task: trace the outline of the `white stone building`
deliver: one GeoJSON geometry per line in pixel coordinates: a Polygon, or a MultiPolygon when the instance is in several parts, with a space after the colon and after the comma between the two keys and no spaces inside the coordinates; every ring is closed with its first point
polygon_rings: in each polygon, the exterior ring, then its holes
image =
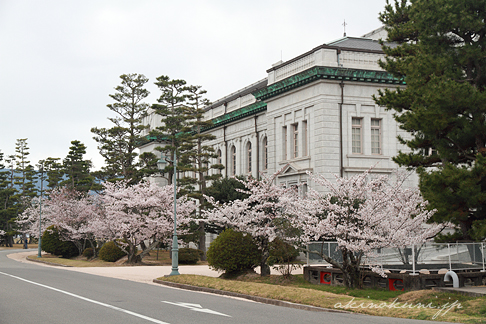
{"type": "MultiPolygon", "coordinates": [[[[376,38],[384,37],[382,28],[360,37],[346,37],[321,45],[286,62],[278,62],[268,69],[266,78],[228,95],[206,108],[205,117],[213,120],[213,126],[209,131],[217,138],[211,143],[220,157],[213,163],[221,163],[226,167],[222,172],[223,176],[250,175],[258,177],[260,173],[272,174],[278,170],[285,168],[278,178],[279,183],[288,185],[301,184],[300,190],[306,191],[309,184],[318,190],[323,190],[308,183],[306,171],[327,174],[330,178],[334,174],[346,176],[362,172],[375,165],[373,172],[390,173],[398,167],[391,159],[400,150],[407,150],[397,142],[397,135],[407,136],[397,125],[391,112],[376,105],[372,98],[380,89],[404,86],[404,82],[399,80],[380,68],[378,62],[384,55],[376,38]]],[[[153,128],[160,124],[160,117],[154,115],[147,118],[153,128]]],[[[150,143],[141,148],[141,153],[154,150],[158,143],[150,143]]],[[[415,186],[418,180],[413,176],[407,185],[415,186]]]]}

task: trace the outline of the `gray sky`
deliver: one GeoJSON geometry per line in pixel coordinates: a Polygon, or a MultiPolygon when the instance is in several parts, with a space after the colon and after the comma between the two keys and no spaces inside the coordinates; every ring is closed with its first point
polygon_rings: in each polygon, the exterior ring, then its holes
{"type": "Polygon", "coordinates": [[[0,0],[0,151],[7,155],[14,154],[16,138],[28,138],[31,164],[51,156],[63,158],[67,155],[71,140],[81,140],[88,148],[86,158],[92,160],[96,170],[103,166],[103,159],[99,154],[90,131],[92,127],[112,127],[107,118],[112,116],[106,105],[113,102],[108,95],[113,93],[121,74],[136,73],[143,74],[150,79],[147,88],[151,94],[146,102],[152,104],[160,94],[153,83],[158,76],[167,74],[170,78],[185,79],[189,84],[200,85],[208,91],[207,98],[214,101],[265,77],[267,69],[281,58],[288,60],[317,46],[342,37],[345,18],[347,36],[360,36],[381,26],[377,16],[384,8],[385,0],[339,0],[261,1],[201,0],[190,1],[120,0],[0,0]]]}

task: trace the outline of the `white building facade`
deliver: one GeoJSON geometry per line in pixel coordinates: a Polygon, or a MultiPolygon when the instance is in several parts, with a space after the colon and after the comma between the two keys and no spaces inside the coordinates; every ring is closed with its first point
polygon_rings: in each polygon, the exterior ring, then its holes
{"type": "MultiPolygon", "coordinates": [[[[213,121],[213,126],[205,131],[215,134],[216,139],[209,144],[213,146],[219,157],[211,162],[224,164],[225,170],[213,170],[209,172],[222,172],[223,176],[241,175],[259,177],[261,173],[270,175],[279,170],[283,169],[277,181],[288,186],[300,184],[300,190],[305,192],[308,185],[319,191],[324,190],[309,182],[307,171],[323,174],[332,179],[334,174],[346,177],[365,171],[374,165],[373,173],[390,174],[399,167],[390,159],[400,151],[408,150],[397,141],[397,135],[407,138],[408,134],[400,130],[393,117],[393,113],[375,104],[372,96],[377,94],[380,89],[402,87],[406,84],[380,68],[378,61],[385,56],[376,38],[377,33],[372,32],[360,38],[348,37],[319,46],[291,60],[275,64],[267,71],[268,77],[250,85],[215,102],[205,110],[205,118],[213,121]]],[[[161,154],[153,150],[160,143],[150,143],[140,148],[142,153],[148,151],[161,154]]],[[[160,121],[156,115],[149,117],[151,128],[157,127],[160,121]]],[[[417,186],[417,179],[415,175],[410,178],[408,186],[417,186]]]]}

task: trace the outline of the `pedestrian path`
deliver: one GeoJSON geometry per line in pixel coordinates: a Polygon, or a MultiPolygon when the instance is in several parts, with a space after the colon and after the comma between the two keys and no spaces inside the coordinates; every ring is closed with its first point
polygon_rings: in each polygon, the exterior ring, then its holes
{"type": "MultiPolygon", "coordinates": [[[[152,284],[154,279],[171,274],[172,266],[168,265],[169,266],[131,266],[109,267],[63,267],[63,269],[67,270],[108,277],[134,281],[152,284]]],[[[213,277],[219,277],[222,273],[211,269],[208,265],[179,265],[179,274],[192,274],[213,277]]],[[[33,254],[32,250],[24,252],[9,254],[8,257],[21,262],[33,262],[26,259],[28,256],[33,254]]],[[[272,274],[281,274],[272,269],[272,270],[272,274]]],[[[47,264],[35,263],[44,266],[52,266],[47,264]]],[[[259,272],[259,267],[255,269],[258,274],[259,272]]]]}

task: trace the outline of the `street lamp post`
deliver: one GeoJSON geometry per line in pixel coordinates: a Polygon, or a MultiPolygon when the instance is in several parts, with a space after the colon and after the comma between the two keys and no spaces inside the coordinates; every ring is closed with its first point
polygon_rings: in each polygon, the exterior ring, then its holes
{"type": "Polygon", "coordinates": [[[177,212],[176,208],[177,198],[177,167],[176,169],[177,160],[176,149],[174,152],[174,160],[172,161],[168,158],[163,156],[163,152],[159,163],[160,163],[159,168],[162,169],[165,164],[165,160],[172,162],[174,166],[174,175],[173,179],[174,187],[174,230],[173,234],[172,253],[172,270],[169,276],[178,275],[180,274],[178,270],[178,250],[177,227],[177,212]]]}
{"type": "Polygon", "coordinates": [[[39,202],[39,230],[38,249],[38,258],[41,258],[41,249],[42,251],[41,244],[42,229],[41,226],[42,209],[43,189],[43,183],[44,177],[43,179],[44,167],[44,163],[40,164],[41,178],[41,196],[39,202]]]}
{"type": "Polygon", "coordinates": [[[177,169],[176,171],[177,159],[176,150],[174,150],[174,159],[173,163],[174,167],[174,231],[173,235],[172,254],[172,272],[171,270],[170,276],[177,275],[179,275],[178,266],[178,247],[177,230],[176,232],[177,224],[176,208],[177,198],[177,169]]]}

